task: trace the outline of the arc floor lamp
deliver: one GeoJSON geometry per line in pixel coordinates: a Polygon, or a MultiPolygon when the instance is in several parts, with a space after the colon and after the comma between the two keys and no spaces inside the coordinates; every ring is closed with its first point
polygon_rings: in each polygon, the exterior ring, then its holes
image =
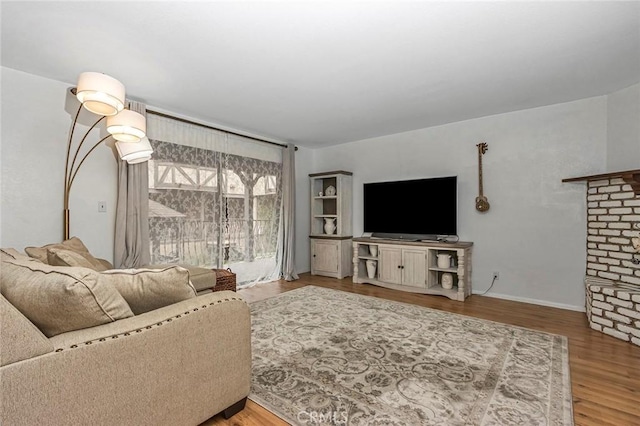
{"type": "Polygon", "coordinates": [[[121,82],[110,76],[96,72],[84,72],[79,75],[77,87],[70,89],[81,103],[74,118],[69,134],[65,166],[64,191],[64,240],[70,239],[70,222],[69,199],[71,187],[80,168],[88,156],[103,142],[112,137],[116,140],[115,144],[120,159],[130,164],[140,163],[149,160],[153,151],[146,134],[146,121],[143,115],[125,108],[125,87],[121,82]],[[81,138],[78,143],[74,145],[74,134],[82,107],[96,115],[100,116],[81,138]],[[106,116],[107,135],[99,140],[79,158],[81,149],[89,134],[106,116]]]}

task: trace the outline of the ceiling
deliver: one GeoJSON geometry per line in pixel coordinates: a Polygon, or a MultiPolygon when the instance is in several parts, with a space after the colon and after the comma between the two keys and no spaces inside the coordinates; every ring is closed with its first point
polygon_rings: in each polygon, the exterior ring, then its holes
{"type": "Polygon", "coordinates": [[[80,71],[101,71],[124,82],[128,96],[155,108],[271,139],[317,148],[474,118],[612,93],[640,81],[640,2],[592,1],[475,2],[397,1],[329,1],[89,2],[1,2],[1,65],[74,85],[80,71]]]}

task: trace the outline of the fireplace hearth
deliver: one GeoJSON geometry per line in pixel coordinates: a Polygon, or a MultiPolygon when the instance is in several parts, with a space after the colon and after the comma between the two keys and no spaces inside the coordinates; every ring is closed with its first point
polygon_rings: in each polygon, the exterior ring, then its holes
{"type": "Polygon", "coordinates": [[[591,328],[640,346],[640,265],[638,261],[640,254],[633,244],[632,239],[640,237],[640,170],[628,171],[566,179],[562,182],[587,181],[587,233],[586,238],[587,252],[585,282],[586,300],[586,312],[591,328]]]}

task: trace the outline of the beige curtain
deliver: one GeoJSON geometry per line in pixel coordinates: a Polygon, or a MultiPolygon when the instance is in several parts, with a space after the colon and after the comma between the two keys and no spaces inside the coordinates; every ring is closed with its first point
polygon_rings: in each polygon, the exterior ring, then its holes
{"type": "MultiPolygon", "coordinates": [[[[116,268],[138,268],[150,263],[148,212],[149,197],[148,184],[148,163],[129,164],[125,161],[118,159],[118,194],[116,212],[115,241],[114,248],[114,263],[116,268]]],[[[146,117],[146,107],[142,103],[129,101],[129,109],[138,112],[146,117]]]]}
{"type": "Polygon", "coordinates": [[[287,281],[292,281],[299,278],[295,270],[295,225],[295,146],[289,143],[283,152],[282,190],[283,196],[281,211],[280,230],[279,234],[277,252],[277,266],[279,273],[279,277],[287,281]]]}

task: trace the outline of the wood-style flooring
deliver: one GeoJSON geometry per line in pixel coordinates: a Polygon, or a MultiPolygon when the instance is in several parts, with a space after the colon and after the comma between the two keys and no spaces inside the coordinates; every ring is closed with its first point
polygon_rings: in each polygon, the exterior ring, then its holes
{"type": "MultiPolygon", "coordinates": [[[[631,344],[590,329],[584,313],[476,295],[470,296],[464,303],[450,300],[444,297],[413,294],[364,284],[353,284],[350,277],[340,280],[303,274],[294,282],[280,281],[262,284],[237,291],[249,303],[271,297],[280,293],[308,285],[312,285],[330,288],[423,306],[436,309],[567,336],[569,341],[570,370],[572,387],[574,422],[576,426],[640,426],[640,347],[631,344]]],[[[249,400],[245,409],[227,421],[220,414],[202,425],[242,425],[251,426],[288,425],[275,415],[249,400]]]]}

